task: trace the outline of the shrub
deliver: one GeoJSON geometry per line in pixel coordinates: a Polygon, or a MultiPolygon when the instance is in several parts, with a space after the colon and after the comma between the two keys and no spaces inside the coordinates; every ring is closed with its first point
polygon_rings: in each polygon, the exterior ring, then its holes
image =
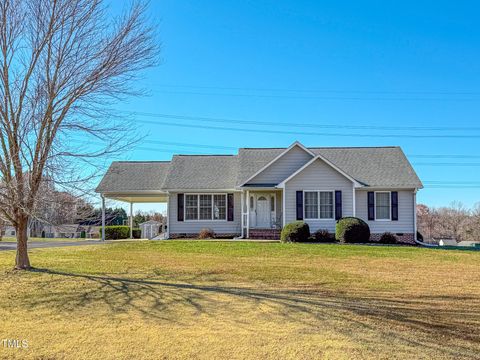
{"type": "Polygon", "coordinates": [[[398,242],[396,236],[393,234],[389,232],[386,232],[382,234],[380,238],[379,243],[384,244],[395,244],[398,242]]]}
{"type": "Polygon", "coordinates": [[[210,239],[215,237],[215,234],[213,230],[209,228],[205,228],[201,229],[198,235],[198,238],[201,239],[210,239]]]}
{"type": "Polygon", "coordinates": [[[417,232],[417,240],[421,242],[423,242],[424,238],[422,234],[418,231],[417,232]]]}
{"type": "Polygon", "coordinates": [[[135,239],[140,239],[141,237],[141,229],[137,228],[134,228],[132,231],[132,237],[135,239]]]}
{"type": "MultiPolygon", "coordinates": [[[[130,229],[129,226],[106,226],[105,229],[105,239],[108,240],[125,239],[129,238],[130,229]]],[[[102,231],[100,228],[100,238],[102,234],[102,231]]]]}
{"type": "Polygon", "coordinates": [[[364,243],[369,242],[370,234],[370,230],[368,224],[361,219],[353,217],[347,217],[343,218],[337,221],[335,236],[336,240],[342,243],[364,243]]]}
{"type": "Polygon", "coordinates": [[[308,224],[301,221],[295,221],[284,226],[281,232],[281,242],[304,242],[308,241],[310,236],[310,232],[308,224]]]}
{"type": "Polygon", "coordinates": [[[326,229],[318,229],[313,235],[313,240],[317,242],[334,242],[335,240],[335,236],[326,229]]]}

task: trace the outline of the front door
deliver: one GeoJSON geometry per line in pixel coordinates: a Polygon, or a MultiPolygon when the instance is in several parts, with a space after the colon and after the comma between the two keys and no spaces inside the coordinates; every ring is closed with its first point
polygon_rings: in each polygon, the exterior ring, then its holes
{"type": "Polygon", "coordinates": [[[256,217],[256,226],[259,228],[270,228],[270,208],[269,204],[268,197],[264,196],[260,196],[257,198],[256,217]]]}

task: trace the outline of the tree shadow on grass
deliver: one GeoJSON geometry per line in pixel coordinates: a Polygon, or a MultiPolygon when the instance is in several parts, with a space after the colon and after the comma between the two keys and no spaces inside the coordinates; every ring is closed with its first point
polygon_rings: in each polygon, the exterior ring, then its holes
{"type": "Polygon", "coordinates": [[[77,274],[41,269],[34,271],[54,275],[44,285],[61,280],[61,277],[75,278],[86,282],[84,290],[54,289],[46,297],[24,299],[31,308],[41,306],[56,307],[66,311],[74,311],[87,306],[105,304],[112,314],[138,312],[150,320],[165,321],[182,324],[185,318],[191,319],[188,315],[203,315],[215,317],[219,321],[235,321],[235,325],[254,331],[255,324],[249,318],[243,321],[237,316],[222,316],[222,314],[234,312],[237,303],[254,307],[261,307],[270,310],[261,314],[268,319],[299,324],[309,331],[318,329],[320,324],[358,342],[374,347],[379,341],[400,343],[413,349],[427,348],[441,355],[458,358],[472,358],[478,355],[480,340],[478,329],[480,322],[480,302],[479,298],[462,295],[454,296],[420,296],[399,299],[385,294],[357,293],[343,293],[313,289],[276,289],[228,286],[226,282],[218,281],[212,284],[196,283],[194,278],[188,283],[180,283],[159,278],[145,279],[77,274]],[[382,336],[383,340],[373,337],[371,333],[382,336]]]}

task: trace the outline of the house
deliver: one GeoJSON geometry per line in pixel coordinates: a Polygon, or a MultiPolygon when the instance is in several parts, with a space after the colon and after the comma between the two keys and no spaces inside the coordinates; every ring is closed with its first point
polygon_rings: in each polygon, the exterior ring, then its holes
{"type": "Polygon", "coordinates": [[[336,221],[342,217],[355,216],[364,220],[369,224],[373,241],[386,231],[394,233],[403,243],[413,243],[416,236],[416,192],[423,186],[400,147],[305,147],[299,141],[286,148],[240,148],[236,155],[174,155],[171,161],[153,162],[113,162],[95,191],[101,194],[103,206],[106,198],[132,203],[141,202],[167,202],[167,234],[168,238],[195,237],[202,228],[210,228],[220,237],[278,238],[283,225],[296,220],[302,220],[308,223],[311,230],[324,229],[334,232],[336,221]]]}

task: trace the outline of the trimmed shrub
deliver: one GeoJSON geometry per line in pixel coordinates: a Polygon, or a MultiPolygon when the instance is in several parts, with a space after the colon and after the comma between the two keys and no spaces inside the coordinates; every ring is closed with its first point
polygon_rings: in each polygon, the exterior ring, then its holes
{"type": "Polygon", "coordinates": [[[416,234],[417,236],[417,240],[421,242],[423,242],[424,238],[422,234],[421,234],[418,230],[416,234]]]}
{"type": "Polygon", "coordinates": [[[365,243],[369,242],[370,236],[370,231],[369,227],[367,223],[361,219],[354,217],[346,217],[339,219],[336,225],[336,229],[335,236],[336,240],[342,243],[365,243]]]}
{"type": "MultiPolygon", "coordinates": [[[[108,240],[125,239],[129,238],[130,229],[129,226],[106,226],[105,229],[105,239],[108,240]]],[[[102,231],[100,228],[100,238],[102,234],[102,231]]]]}
{"type": "Polygon", "coordinates": [[[310,235],[310,230],[308,224],[302,221],[295,221],[284,226],[281,232],[281,242],[308,242],[310,235]]]}
{"type": "Polygon", "coordinates": [[[201,239],[211,239],[215,237],[215,234],[213,230],[209,228],[205,228],[201,229],[198,235],[198,238],[201,239]]]}
{"type": "Polygon", "coordinates": [[[314,233],[312,237],[313,238],[312,240],[316,242],[334,242],[335,240],[335,236],[326,229],[319,229],[314,233]]]}
{"type": "Polygon", "coordinates": [[[141,229],[137,228],[134,228],[132,231],[132,237],[135,239],[140,239],[141,237],[141,229]]]}
{"type": "Polygon", "coordinates": [[[396,236],[393,234],[389,232],[386,232],[382,234],[380,238],[379,243],[384,244],[395,244],[398,242],[396,236]]]}

